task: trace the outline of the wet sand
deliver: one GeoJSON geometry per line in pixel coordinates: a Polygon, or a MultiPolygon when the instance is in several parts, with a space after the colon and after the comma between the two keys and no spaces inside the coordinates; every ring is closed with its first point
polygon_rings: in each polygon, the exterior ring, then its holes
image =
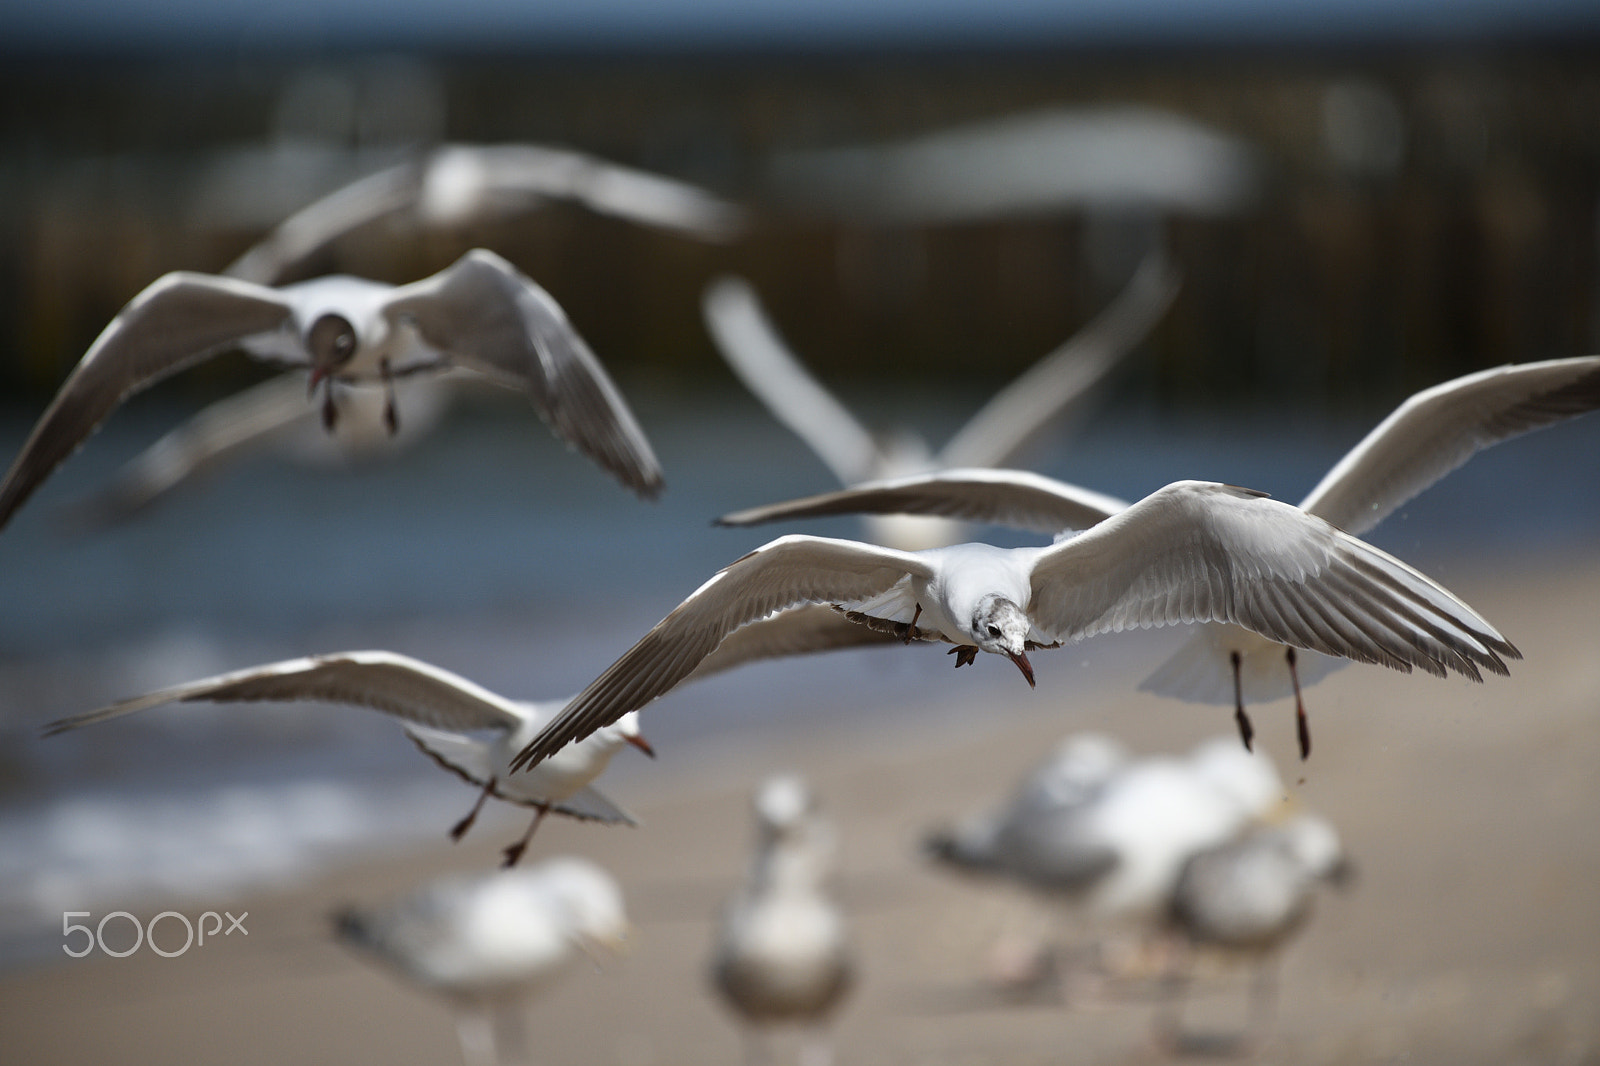
{"type": "MultiPolygon", "coordinates": [[[[1284,955],[1276,1029],[1252,1059],[1304,1063],[1600,1063],[1600,563],[1592,557],[1496,574],[1486,560],[1428,568],[1516,640],[1528,658],[1483,686],[1354,666],[1307,691],[1317,750],[1305,767],[1293,763],[1293,721],[1287,701],[1256,708],[1256,726],[1298,799],[1336,822],[1361,872],[1349,892],[1325,894],[1305,933],[1284,955]]],[[[861,715],[859,726],[819,731],[791,723],[733,741],[671,752],[612,791],[646,822],[636,831],[547,824],[530,857],[579,851],[615,872],[638,930],[629,955],[598,970],[586,965],[529,1013],[536,1062],[636,1066],[741,1062],[739,1035],[708,991],[704,975],[714,913],[746,863],[748,791],[764,773],[790,767],[811,778],[842,837],[837,886],[853,917],[862,980],[836,1025],[840,1063],[1145,1063],[1165,1060],[1151,1042],[1152,983],[1127,977],[1064,1006],[1053,992],[1018,1003],[999,994],[983,977],[995,936],[1019,920],[1016,899],[930,870],[915,853],[927,827],[993,800],[1069,731],[1108,729],[1139,752],[1176,751],[1232,726],[1228,710],[1161,702],[1133,690],[1174,638],[1141,633],[1108,640],[1140,642],[1113,667],[1080,667],[1095,645],[1039,656],[1040,689],[1031,693],[1018,682],[1004,705],[959,704],[969,672],[951,676],[946,705],[861,715]]],[[[454,811],[441,811],[439,846],[347,868],[310,886],[217,902],[213,909],[248,910],[248,937],[232,935],[168,960],[142,950],[125,959],[65,959],[0,978],[0,1049],[10,1062],[227,1063],[459,1062],[448,1011],[329,941],[327,915],[336,904],[381,898],[437,873],[491,866],[522,824],[520,813],[495,812],[458,848],[442,840],[454,811]]],[[[1246,1016],[1246,972],[1208,967],[1186,1012],[1194,1030],[1227,1032],[1246,1016]]],[[[156,900],[135,908],[145,919],[165,908],[156,900]]]]}

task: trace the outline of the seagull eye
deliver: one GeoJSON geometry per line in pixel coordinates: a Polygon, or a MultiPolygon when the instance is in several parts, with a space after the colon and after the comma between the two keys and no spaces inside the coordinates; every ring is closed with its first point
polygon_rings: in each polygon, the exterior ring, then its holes
{"type": "Polygon", "coordinates": [[[990,637],[995,638],[1000,638],[1002,635],[1001,629],[992,623],[987,626],[987,632],[990,637]]]}

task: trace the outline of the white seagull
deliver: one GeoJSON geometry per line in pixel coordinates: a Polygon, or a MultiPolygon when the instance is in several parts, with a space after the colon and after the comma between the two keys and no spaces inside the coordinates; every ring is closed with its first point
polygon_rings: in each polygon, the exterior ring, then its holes
{"type": "MultiPolygon", "coordinates": [[[[715,283],[705,292],[704,311],[709,329],[728,365],[781,422],[807,443],[844,485],[949,467],[996,467],[1013,459],[1052,421],[1083,409],[1093,388],[1135,348],[1164,313],[1178,290],[1178,273],[1161,254],[1148,257],[1120,296],[1087,326],[1000,391],[937,452],[923,438],[906,430],[878,437],[863,426],[799,363],[766,317],[750,285],[728,277],[715,283]]],[[[958,538],[959,525],[886,518],[869,521],[868,540],[910,550],[947,544],[958,538]]]]}
{"type": "MultiPolygon", "coordinates": [[[[758,845],[745,883],[724,909],[712,958],[712,982],[725,1001],[752,1028],[794,1024],[814,1030],[803,1060],[807,1066],[826,1066],[833,1056],[821,1032],[850,989],[854,970],[844,918],[824,887],[834,843],[830,825],[818,814],[811,791],[799,777],[781,774],[763,782],[754,799],[758,845]]],[[[753,1031],[749,1037],[747,1062],[762,1061],[753,1031]]]]}
{"type": "MultiPolygon", "coordinates": [[[[1600,355],[1497,367],[1445,382],[1411,396],[1345,455],[1298,506],[1357,537],[1484,448],[1600,408],[1600,355]]],[[[1089,527],[1127,507],[1124,501],[1035,474],[1016,471],[968,469],[909,476],[731,514],[717,521],[742,526],[785,519],[853,513],[933,515],[1000,524],[1052,534],[1089,527]]],[[[1279,643],[1235,625],[1203,625],[1174,655],[1141,685],[1142,689],[1185,700],[1234,706],[1247,747],[1254,732],[1244,711],[1244,700],[1271,700],[1293,693],[1302,758],[1310,753],[1309,728],[1300,691],[1342,663],[1294,642],[1279,643]]]]}
{"type": "Polygon", "coordinates": [[[911,639],[954,642],[958,666],[971,663],[979,650],[1007,656],[1033,685],[1027,651],[1127,629],[1206,621],[1234,621],[1273,640],[1409,672],[1415,666],[1442,677],[1451,670],[1481,681],[1481,669],[1506,674],[1504,658],[1521,654],[1484,619],[1438,584],[1391,556],[1301,510],[1252,490],[1186,480],[1166,486],[1075,537],[1042,547],[999,548],[977,543],[909,552],[844,540],[793,535],[768,542],[713,576],[578,695],[513,761],[513,770],[532,763],[672,689],[737,628],[804,602],[836,605],[851,620],[911,639]]]}
{"type": "Polygon", "coordinates": [[[596,212],[709,240],[724,241],[736,235],[745,223],[743,210],[693,185],[567,150],[528,144],[471,145],[445,143],[412,160],[377,171],[340,188],[294,213],[224,270],[229,276],[272,285],[303,271],[329,246],[355,231],[377,225],[408,231],[449,230],[490,223],[538,209],[556,198],[574,202],[596,212]]]}
{"type": "MultiPolygon", "coordinates": [[[[1276,994],[1273,963],[1287,943],[1302,930],[1312,911],[1317,888],[1324,884],[1343,886],[1351,876],[1351,866],[1334,827],[1322,817],[1302,812],[1248,827],[1238,837],[1194,853],[1184,865],[1171,892],[1167,920],[1188,946],[1233,954],[1255,962],[1256,971],[1252,997],[1252,1031],[1258,1038],[1266,1031],[1276,994]]],[[[1157,1038],[1165,1046],[1181,1048],[1185,1042],[1181,1024],[1181,999],[1188,982],[1187,959],[1178,954],[1167,976],[1165,1003],[1156,1020],[1157,1038]]]]}
{"type": "Polygon", "coordinates": [[[629,930],[622,895],[613,878],[587,860],[567,857],[548,860],[534,867],[467,877],[453,876],[434,881],[383,905],[345,908],[334,916],[338,939],[375,958],[410,983],[447,1001],[457,1015],[457,1032],[464,1058],[471,1065],[525,1060],[526,1044],[522,1013],[526,1002],[547,990],[581,957],[597,957],[597,948],[620,952],[629,930]]]}
{"type": "MultiPolygon", "coordinates": [[[[654,497],[662,483],[657,459],[615,386],[551,295],[494,253],[477,248],[434,276],[398,287],[347,276],[329,276],[276,289],[219,276],[183,272],[167,273],[134,298],[108,325],[75,368],[34,429],[0,487],[0,527],[125,398],[168,375],[233,347],[275,365],[307,369],[312,389],[324,385],[323,419],[330,426],[336,422],[335,383],[390,385],[397,378],[461,367],[525,392],[554,431],[640,495],[654,497]]],[[[393,429],[397,419],[391,396],[384,419],[393,429]]]]}
{"type": "Polygon", "coordinates": [[[243,669],[165,689],[51,723],[43,731],[48,736],[177,701],[323,701],[368,707],[404,720],[406,734],[427,756],[482,790],[470,812],[451,829],[451,838],[461,840],[490,796],[536,811],[524,837],[504,850],[507,867],[519,860],[542,819],[551,812],[609,824],[636,824],[635,819],[591,785],[625,744],[655,755],[640,733],[636,715],[626,715],[579,744],[568,746],[529,774],[510,775],[509,762],[564,705],[564,701],[524,702],[509,700],[439,667],[388,651],[358,651],[305,657],[243,669]]]}

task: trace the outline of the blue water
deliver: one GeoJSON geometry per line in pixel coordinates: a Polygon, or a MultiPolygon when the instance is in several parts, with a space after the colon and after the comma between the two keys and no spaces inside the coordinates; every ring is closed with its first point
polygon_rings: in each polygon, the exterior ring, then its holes
{"type": "MultiPolygon", "coordinates": [[[[365,647],[388,648],[441,664],[515,698],[554,698],[576,691],[716,568],[781,531],[713,529],[708,519],[727,510],[833,487],[826,469],[752,402],[738,395],[676,400],[633,390],[668,475],[668,490],[658,504],[641,504],[561,446],[521,404],[473,404],[418,448],[390,462],[340,469],[303,468],[266,455],[188,489],[125,526],[91,535],[66,532],[58,506],[102,482],[118,463],[186,413],[169,399],[145,398],[120,414],[31,501],[0,539],[0,964],[41,956],[59,942],[60,910],[131,905],[135,896],[209,895],[294,878],[363,850],[437,840],[472,799],[467,787],[434,771],[383,716],[357,710],[203,705],[168,709],[42,741],[41,723],[167,684],[288,656],[365,647]]],[[[1488,451],[1389,519],[1370,539],[1445,580],[1469,568],[1600,550],[1600,419],[1590,417],[1488,451]]],[[[1329,419],[1307,411],[1165,415],[1126,403],[1042,447],[1033,468],[1131,499],[1181,476],[1230,481],[1296,501],[1375,419],[1329,419]]],[[[712,731],[757,729],[787,716],[829,714],[805,695],[808,666],[769,663],[709,683],[644,722],[664,761],[712,731]]],[[[945,686],[948,675],[906,655],[854,653],[830,661],[829,683],[908,704],[945,686]]],[[[921,396],[877,403],[941,440],[968,410],[947,397],[921,396]]],[[[0,423],[0,454],[19,447],[32,411],[0,423]]],[[[812,522],[804,531],[854,536],[853,519],[812,522]]],[[[994,671],[971,684],[1016,683],[994,671]]]]}

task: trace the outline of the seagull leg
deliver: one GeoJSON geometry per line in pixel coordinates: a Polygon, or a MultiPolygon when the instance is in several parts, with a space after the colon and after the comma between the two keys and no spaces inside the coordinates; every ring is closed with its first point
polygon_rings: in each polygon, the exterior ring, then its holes
{"type": "Polygon", "coordinates": [[[1242,694],[1241,670],[1242,658],[1239,652],[1233,651],[1230,655],[1233,673],[1236,702],[1235,718],[1243,744],[1247,751],[1253,751],[1252,743],[1254,734],[1253,726],[1244,709],[1242,694]]]}
{"type": "Polygon", "coordinates": [[[550,808],[548,804],[541,804],[536,807],[536,813],[523,837],[517,842],[504,849],[504,857],[503,868],[509,868],[516,865],[528,846],[535,832],[543,819],[548,813],[550,808]]]}
{"type": "Polygon", "coordinates": [[[979,649],[975,646],[957,646],[946,653],[956,656],[955,668],[959,668],[974,663],[976,655],[979,649]]]}
{"type": "Polygon", "coordinates": [[[384,356],[380,361],[380,374],[385,392],[384,423],[391,437],[398,433],[398,417],[393,376],[388,358],[384,356]]]}
{"type": "Polygon", "coordinates": [[[496,779],[491,777],[481,791],[476,801],[468,814],[452,827],[449,834],[453,842],[458,842],[466,833],[474,823],[486,801],[492,793],[496,783],[496,779]]]}
{"type": "Polygon", "coordinates": [[[1308,719],[1303,703],[1296,668],[1296,653],[1294,647],[1287,647],[1286,652],[1286,659],[1295,696],[1297,733],[1302,762],[1309,758],[1311,742],[1308,719]]]}
{"type": "Polygon", "coordinates": [[[903,637],[903,642],[908,645],[912,642],[914,632],[922,610],[920,602],[915,605],[913,618],[906,628],[903,637]]]}
{"type": "Polygon", "coordinates": [[[332,382],[330,378],[325,388],[321,415],[324,428],[329,434],[335,431],[338,419],[338,410],[334,400],[332,382]]]}

